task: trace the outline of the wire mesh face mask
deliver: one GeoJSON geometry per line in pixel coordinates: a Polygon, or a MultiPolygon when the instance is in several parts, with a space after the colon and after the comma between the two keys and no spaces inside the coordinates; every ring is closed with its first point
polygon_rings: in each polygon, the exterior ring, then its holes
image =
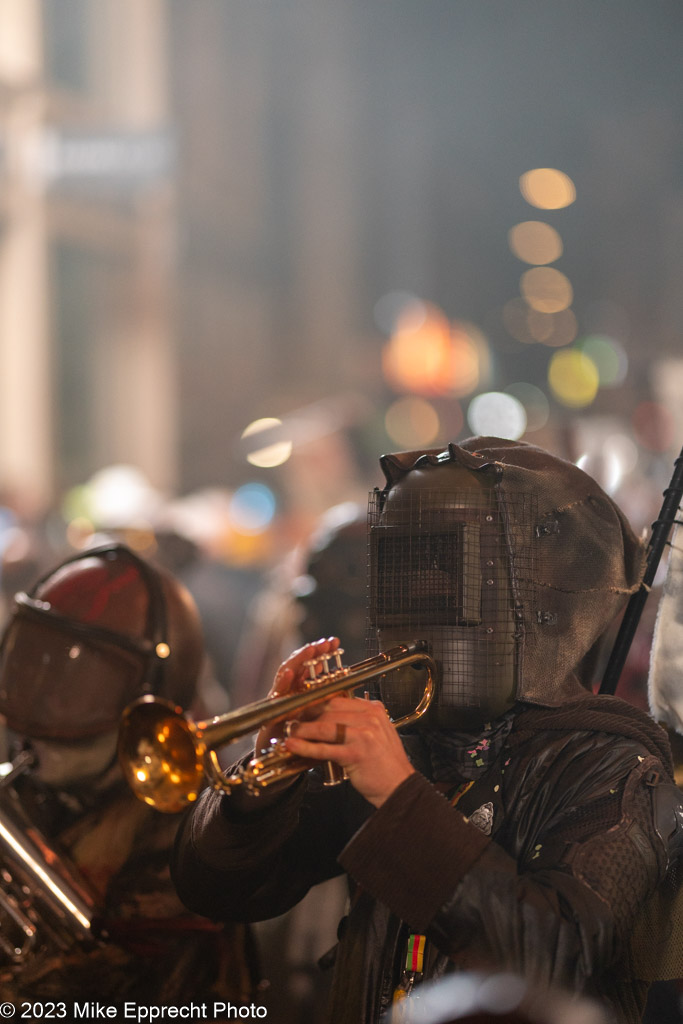
{"type": "MultiPolygon", "coordinates": [[[[531,495],[503,496],[497,487],[496,467],[487,466],[475,472],[449,460],[447,456],[425,455],[393,483],[390,468],[383,462],[388,488],[371,494],[369,512],[370,544],[370,626],[380,650],[411,640],[426,640],[441,672],[438,692],[423,722],[431,727],[470,730],[498,716],[511,706],[517,696],[523,626],[524,588],[531,575],[514,555],[517,547],[529,558],[529,545],[516,545],[514,538],[534,523],[531,495]]],[[[387,674],[380,681],[380,695],[392,718],[408,713],[417,703],[425,685],[421,670],[410,666],[387,674]]]]}

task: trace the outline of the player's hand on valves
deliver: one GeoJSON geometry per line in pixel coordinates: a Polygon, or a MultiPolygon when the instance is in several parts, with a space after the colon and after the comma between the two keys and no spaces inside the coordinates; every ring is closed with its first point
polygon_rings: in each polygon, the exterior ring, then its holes
{"type": "MultiPolygon", "coordinates": [[[[309,669],[306,664],[322,655],[334,652],[339,646],[339,640],[335,636],[309,643],[294,651],[280,666],[274,678],[268,697],[271,698],[283,696],[303,689],[303,681],[308,678],[309,669]]],[[[256,737],[255,748],[257,752],[268,747],[271,739],[281,737],[284,733],[284,723],[278,723],[274,725],[266,723],[261,729],[256,737]]]]}
{"type": "Polygon", "coordinates": [[[338,696],[327,702],[321,715],[313,721],[304,721],[293,724],[286,746],[294,754],[307,758],[336,762],[344,768],[352,785],[375,807],[381,806],[398,785],[415,771],[408,758],[398,735],[382,702],[338,696]]]}
{"type": "MultiPolygon", "coordinates": [[[[334,652],[339,646],[338,638],[327,638],[303,646],[291,654],[279,667],[268,695],[269,698],[281,697],[303,689],[303,680],[309,678],[309,669],[306,663],[322,655],[334,652]]],[[[279,800],[283,792],[296,782],[297,775],[272,783],[256,795],[242,787],[234,790],[230,796],[230,806],[238,812],[247,814],[262,811],[267,805],[279,800]]],[[[273,742],[283,741],[287,730],[285,721],[277,721],[264,724],[255,738],[254,750],[257,755],[271,746],[273,742]]]]}

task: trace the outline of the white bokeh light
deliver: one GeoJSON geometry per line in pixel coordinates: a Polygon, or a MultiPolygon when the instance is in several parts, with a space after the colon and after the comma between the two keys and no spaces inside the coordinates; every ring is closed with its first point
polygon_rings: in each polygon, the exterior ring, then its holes
{"type": "Polygon", "coordinates": [[[87,485],[90,517],[94,523],[101,527],[112,529],[150,522],[161,506],[163,498],[141,470],[135,466],[124,464],[116,464],[101,469],[92,476],[87,485]]]}
{"type": "Polygon", "coordinates": [[[638,450],[633,440],[624,434],[617,433],[609,436],[595,450],[584,452],[576,461],[576,465],[593,477],[608,494],[612,496],[617,492],[622,483],[636,468],[638,461],[638,450]]]}
{"type": "Polygon", "coordinates": [[[291,440],[281,440],[258,447],[258,434],[270,432],[283,425],[280,419],[272,417],[255,420],[247,426],[242,433],[242,439],[253,438],[256,447],[246,454],[246,458],[249,463],[259,468],[273,468],[282,464],[288,460],[292,453],[293,445],[291,440]]]}
{"type": "Polygon", "coordinates": [[[525,433],[527,421],[526,412],[521,402],[512,395],[499,392],[489,392],[476,396],[470,404],[467,414],[467,420],[470,428],[475,435],[500,437],[506,439],[517,440],[525,433]]]}

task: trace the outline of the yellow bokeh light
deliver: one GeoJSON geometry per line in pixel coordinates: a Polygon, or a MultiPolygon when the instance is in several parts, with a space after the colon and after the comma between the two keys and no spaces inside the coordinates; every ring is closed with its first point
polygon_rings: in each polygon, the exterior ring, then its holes
{"type": "Polygon", "coordinates": [[[576,197],[576,188],[571,178],[562,171],[552,168],[537,168],[528,171],[520,177],[519,184],[522,195],[529,204],[541,209],[558,209],[566,207],[573,203],[576,197]]]}
{"type": "Polygon", "coordinates": [[[263,564],[273,557],[275,540],[272,530],[264,530],[259,533],[247,533],[234,529],[225,534],[222,543],[217,550],[218,556],[223,558],[231,564],[245,566],[263,564]]]}
{"type": "MultiPolygon", "coordinates": [[[[247,462],[259,468],[271,468],[281,465],[288,460],[292,453],[293,445],[290,440],[283,440],[257,447],[246,455],[247,462]]],[[[272,417],[257,419],[249,424],[242,433],[242,439],[255,437],[259,434],[282,426],[282,420],[272,417]]]]}
{"type": "Polygon", "coordinates": [[[520,284],[521,292],[529,306],[533,309],[543,313],[557,313],[571,305],[573,297],[573,291],[570,280],[558,270],[548,267],[535,267],[523,273],[520,284]]]}
{"type": "Polygon", "coordinates": [[[599,374],[594,362],[583,353],[576,349],[565,350],[554,353],[550,361],[548,372],[548,382],[553,395],[562,404],[571,408],[582,408],[592,403],[597,395],[599,384],[599,374]]]}
{"type": "Polygon", "coordinates": [[[260,468],[273,468],[283,464],[288,460],[291,455],[292,449],[292,443],[286,441],[264,447],[247,455],[247,460],[250,464],[260,468]]]}
{"type": "Polygon", "coordinates": [[[426,445],[434,441],[439,434],[440,426],[439,416],[432,404],[423,399],[415,397],[406,397],[392,403],[385,416],[385,427],[388,435],[395,443],[407,449],[426,445]]]}
{"type": "Polygon", "coordinates": [[[251,422],[243,431],[241,437],[244,438],[252,436],[282,425],[282,421],[278,418],[272,417],[264,417],[251,422]]]}
{"type": "Polygon", "coordinates": [[[514,255],[526,263],[538,265],[551,263],[559,259],[563,251],[563,244],[559,234],[552,226],[540,221],[525,221],[514,226],[508,234],[509,246],[514,255]]]}

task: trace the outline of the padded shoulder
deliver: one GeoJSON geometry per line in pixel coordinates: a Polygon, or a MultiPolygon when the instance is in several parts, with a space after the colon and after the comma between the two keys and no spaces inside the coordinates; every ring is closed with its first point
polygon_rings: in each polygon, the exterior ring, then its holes
{"type": "Polygon", "coordinates": [[[655,829],[663,843],[667,853],[669,865],[683,859],[683,792],[673,783],[663,782],[653,787],[653,814],[655,829]]]}

